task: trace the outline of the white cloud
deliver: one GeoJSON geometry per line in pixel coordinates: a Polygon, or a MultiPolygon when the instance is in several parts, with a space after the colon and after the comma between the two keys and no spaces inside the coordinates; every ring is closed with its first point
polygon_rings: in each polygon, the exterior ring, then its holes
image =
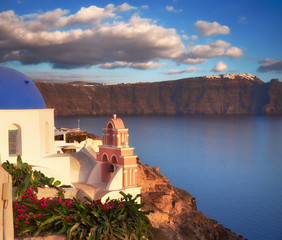
{"type": "Polygon", "coordinates": [[[166,64],[164,63],[160,63],[149,61],[150,62],[136,63],[125,62],[119,61],[115,61],[117,62],[109,63],[99,64],[98,66],[101,68],[108,69],[125,68],[133,68],[142,70],[147,69],[154,69],[162,67],[166,64]]]}
{"type": "Polygon", "coordinates": [[[225,71],[228,67],[226,64],[221,61],[219,61],[212,70],[212,71],[216,72],[220,72],[225,71]]]}
{"type": "MultiPolygon", "coordinates": [[[[0,13],[0,63],[6,63],[10,61],[18,61],[24,64],[50,63],[55,68],[63,68],[67,69],[97,65],[103,68],[118,68],[122,67],[142,69],[151,69],[163,66],[160,62],[162,60],[171,60],[175,62],[189,65],[204,63],[210,58],[214,58],[226,56],[233,58],[240,57],[243,51],[227,42],[219,40],[208,45],[197,45],[187,49],[181,39],[189,39],[184,33],[181,37],[174,28],[166,28],[147,18],[142,18],[134,12],[129,20],[123,21],[121,16],[117,14],[122,11],[128,11],[136,9],[136,8],[127,4],[117,6],[110,4],[103,8],[92,6],[86,8],[82,7],[78,12],[71,14],[68,10],[62,9],[57,9],[43,13],[33,13],[21,16],[16,15],[12,10],[0,13]]],[[[196,40],[198,38],[194,34],[190,39],[196,40]]]]}
{"type": "Polygon", "coordinates": [[[201,70],[200,68],[192,67],[188,67],[187,69],[183,70],[178,69],[174,69],[167,71],[161,72],[164,74],[170,74],[168,75],[179,74],[186,73],[197,72],[201,70]]]}
{"type": "Polygon", "coordinates": [[[178,13],[178,12],[182,12],[182,9],[177,10],[172,6],[166,6],[166,10],[169,12],[178,13]]]}
{"type": "Polygon", "coordinates": [[[200,20],[195,23],[195,27],[200,31],[200,35],[204,36],[208,36],[218,34],[229,34],[230,30],[228,26],[220,25],[220,24],[216,22],[212,22],[212,23],[200,20]]]}
{"type": "Polygon", "coordinates": [[[236,47],[231,47],[231,44],[227,42],[221,40],[217,40],[217,41],[208,45],[196,45],[192,47],[188,50],[188,55],[192,58],[216,58],[226,56],[233,58],[237,58],[243,55],[243,54],[242,50],[236,47]]]}
{"type": "Polygon", "coordinates": [[[173,6],[166,6],[166,10],[169,12],[175,12],[175,10],[173,6]]]}
{"type": "Polygon", "coordinates": [[[107,78],[105,75],[89,74],[78,74],[66,72],[27,72],[26,75],[31,79],[36,82],[43,82],[41,81],[48,82],[71,82],[78,81],[97,82],[104,82],[100,79],[102,78],[102,79],[106,77],[107,78]]]}
{"type": "Polygon", "coordinates": [[[141,9],[149,9],[149,6],[148,5],[145,5],[141,6],[141,9]]]}
{"type": "Polygon", "coordinates": [[[187,72],[197,72],[201,70],[200,68],[193,67],[189,67],[184,71],[187,72]]]}
{"type": "Polygon", "coordinates": [[[263,61],[258,61],[258,63],[263,64],[256,70],[259,72],[264,72],[262,73],[269,72],[273,71],[277,73],[282,74],[282,61],[277,61],[273,59],[265,58],[267,59],[261,60],[263,61]]]}
{"type": "Polygon", "coordinates": [[[100,8],[93,6],[87,8],[82,8],[76,13],[72,15],[67,15],[69,11],[58,9],[46,13],[38,14],[32,14],[23,16],[18,16],[12,11],[4,12],[0,13],[0,62],[4,62],[16,60],[24,64],[34,64],[44,62],[49,62],[56,68],[64,68],[87,67],[94,65],[101,64],[119,62],[124,62],[133,63],[128,66],[142,69],[156,67],[156,65],[152,64],[146,65],[145,63],[152,62],[156,62],[160,59],[177,59],[184,53],[185,47],[175,29],[168,29],[157,25],[149,19],[142,18],[135,14],[126,22],[115,20],[104,23],[100,21],[106,18],[110,19],[116,16],[114,5],[109,5],[104,8],[100,8]],[[76,25],[76,27],[71,29],[68,27],[76,25]]]}
{"type": "Polygon", "coordinates": [[[207,62],[207,59],[205,58],[192,58],[185,56],[183,58],[178,60],[178,62],[185,64],[192,65],[199,64],[207,62]]]}
{"type": "Polygon", "coordinates": [[[242,50],[236,47],[231,47],[227,49],[225,53],[225,57],[226,56],[233,58],[237,58],[243,55],[243,54],[242,50]]]}
{"type": "Polygon", "coordinates": [[[116,12],[120,13],[121,12],[132,10],[136,9],[138,8],[128,5],[130,4],[125,3],[121,5],[116,8],[116,12]]]}

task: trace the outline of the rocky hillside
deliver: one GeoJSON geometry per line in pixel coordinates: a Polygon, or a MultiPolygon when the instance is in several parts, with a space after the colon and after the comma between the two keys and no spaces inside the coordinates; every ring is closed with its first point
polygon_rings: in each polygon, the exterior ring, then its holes
{"type": "Polygon", "coordinates": [[[238,236],[215,221],[207,217],[202,213],[197,211],[196,199],[187,192],[179,189],[171,185],[171,184],[165,176],[159,173],[159,169],[150,167],[146,165],[145,166],[138,162],[138,185],[142,186],[142,202],[146,202],[145,210],[155,210],[149,216],[154,229],[153,230],[155,240],[166,240],[170,239],[179,240],[206,240],[210,239],[217,240],[242,240],[243,236],[238,236]]]}
{"type": "Polygon", "coordinates": [[[36,84],[43,96],[45,100],[47,107],[55,108],[55,116],[96,115],[111,115],[115,113],[122,115],[164,115],[187,114],[282,114],[282,99],[281,101],[282,82],[275,80],[268,83],[263,82],[255,76],[248,74],[229,74],[225,75],[216,75],[161,82],[101,85],[60,83],[49,83],[37,82],[36,84]]]}

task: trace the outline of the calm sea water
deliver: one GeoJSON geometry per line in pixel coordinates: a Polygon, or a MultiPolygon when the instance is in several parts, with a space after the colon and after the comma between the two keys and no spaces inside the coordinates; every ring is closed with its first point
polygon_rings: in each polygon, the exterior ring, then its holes
{"type": "MultiPolygon", "coordinates": [[[[160,167],[160,172],[167,176],[172,184],[191,193],[197,200],[198,209],[208,216],[216,220],[221,224],[235,232],[242,235],[250,240],[282,240],[282,117],[251,116],[197,117],[173,117],[123,117],[125,125],[129,130],[129,145],[135,147],[135,152],[144,164],[160,167]]],[[[106,124],[108,118],[100,117],[82,117],[80,121],[80,127],[102,137],[102,129],[106,124]]],[[[78,118],[61,118],[55,120],[56,127],[78,127],[78,118]]]]}

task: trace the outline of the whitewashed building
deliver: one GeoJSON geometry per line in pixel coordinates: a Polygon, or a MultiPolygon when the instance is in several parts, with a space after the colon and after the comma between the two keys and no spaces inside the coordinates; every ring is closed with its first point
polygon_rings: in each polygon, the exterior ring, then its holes
{"type": "Polygon", "coordinates": [[[15,164],[19,155],[25,163],[26,161],[34,168],[41,171],[48,176],[53,177],[61,181],[65,185],[70,185],[74,186],[80,190],[78,194],[82,199],[85,196],[95,199],[118,198],[120,190],[133,195],[140,193],[141,188],[137,186],[137,157],[133,153],[133,148],[128,146],[128,130],[124,126],[123,121],[115,116],[109,120],[103,132],[104,136],[103,141],[90,139],[83,144],[78,144],[79,152],[75,153],[66,154],[59,150],[60,147],[71,147],[65,143],[64,137],[61,141],[55,142],[54,109],[50,109],[46,108],[43,97],[33,82],[21,73],[12,69],[4,67],[0,67],[0,164],[8,160],[15,164]]]}
{"type": "Polygon", "coordinates": [[[54,109],[50,109],[46,108],[43,98],[34,83],[21,73],[12,69],[4,67],[0,67],[0,162],[4,162],[8,160],[13,163],[16,163],[17,156],[21,156],[23,161],[28,163],[34,167],[49,175],[61,180],[65,184],[70,184],[70,161],[68,155],[61,154],[57,154],[55,150],[54,135],[54,109]]]}

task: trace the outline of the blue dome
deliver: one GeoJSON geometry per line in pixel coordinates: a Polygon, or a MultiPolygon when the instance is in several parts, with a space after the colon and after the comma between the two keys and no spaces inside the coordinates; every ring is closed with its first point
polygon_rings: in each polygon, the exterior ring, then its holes
{"type": "Polygon", "coordinates": [[[46,108],[44,100],[41,94],[35,85],[32,80],[28,79],[25,75],[17,71],[10,68],[4,67],[0,67],[0,109],[41,109],[46,108]]]}

